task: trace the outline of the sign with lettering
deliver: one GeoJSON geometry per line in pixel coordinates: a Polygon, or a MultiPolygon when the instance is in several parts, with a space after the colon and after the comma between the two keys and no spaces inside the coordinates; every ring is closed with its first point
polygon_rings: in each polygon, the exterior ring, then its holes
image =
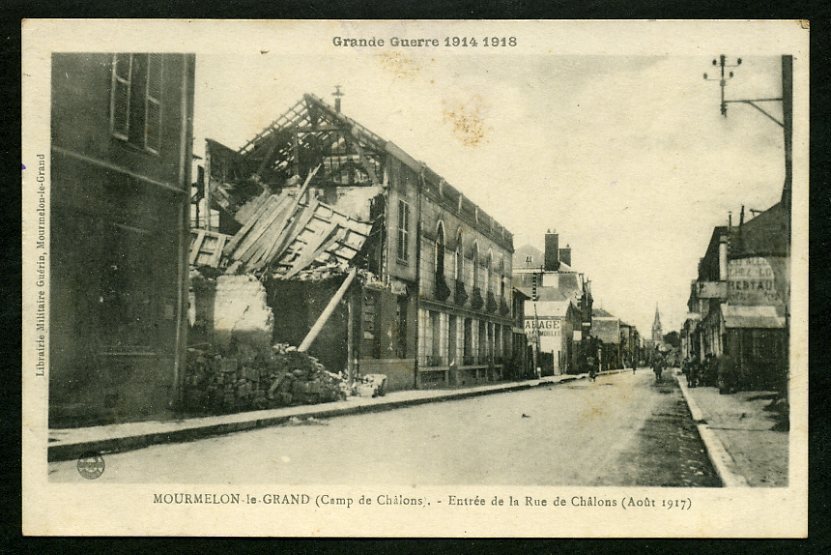
{"type": "Polygon", "coordinates": [[[727,285],[723,282],[705,282],[699,281],[697,284],[697,297],[701,299],[718,298],[722,299],[727,297],[727,285]]]}
{"type": "Polygon", "coordinates": [[[551,336],[560,335],[562,322],[561,319],[547,318],[526,318],[525,323],[525,327],[526,333],[530,336],[538,332],[540,336],[551,336]]]}
{"type": "Polygon", "coordinates": [[[749,258],[730,260],[728,264],[728,299],[730,303],[744,305],[774,305],[782,302],[782,297],[777,290],[775,274],[770,262],[766,258],[760,257],[751,257],[749,258]]]}

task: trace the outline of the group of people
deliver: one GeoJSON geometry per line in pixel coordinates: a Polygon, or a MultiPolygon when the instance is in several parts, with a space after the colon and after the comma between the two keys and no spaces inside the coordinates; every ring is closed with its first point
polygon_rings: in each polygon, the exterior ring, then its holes
{"type": "Polygon", "coordinates": [[[736,366],[731,355],[726,351],[718,356],[709,352],[701,362],[696,358],[685,357],[682,367],[682,372],[686,377],[688,387],[709,386],[719,388],[720,393],[732,393],[740,389],[740,381],[736,366]]]}

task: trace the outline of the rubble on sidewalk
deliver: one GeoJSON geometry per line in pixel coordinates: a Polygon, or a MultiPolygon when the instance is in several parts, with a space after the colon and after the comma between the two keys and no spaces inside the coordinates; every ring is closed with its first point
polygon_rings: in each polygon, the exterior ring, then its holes
{"type": "Polygon", "coordinates": [[[327,371],[316,358],[287,345],[279,344],[269,348],[259,348],[243,343],[235,343],[227,349],[219,349],[210,345],[200,348],[189,348],[184,391],[184,411],[195,413],[223,413],[329,402],[345,399],[348,390],[342,377],[327,371]]]}
{"type": "Polygon", "coordinates": [[[386,392],[386,388],[387,376],[382,374],[367,374],[356,380],[353,388],[354,394],[363,397],[377,397],[384,396],[386,392]]]}

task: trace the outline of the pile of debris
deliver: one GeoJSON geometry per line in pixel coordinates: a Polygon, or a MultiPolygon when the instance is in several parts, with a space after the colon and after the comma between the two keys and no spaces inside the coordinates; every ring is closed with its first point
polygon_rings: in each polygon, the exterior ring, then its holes
{"type": "Polygon", "coordinates": [[[184,388],[184,411],[191,413],[204,413],[215,414],[335,401],[345,399],[348,391],[345,379],[341,376],[327,371],[316,358],[287,345],[279,344],[267,349],[258,348],[242,343],[235,343],[224,352],[210,345],[189,349],[184,388]]]}

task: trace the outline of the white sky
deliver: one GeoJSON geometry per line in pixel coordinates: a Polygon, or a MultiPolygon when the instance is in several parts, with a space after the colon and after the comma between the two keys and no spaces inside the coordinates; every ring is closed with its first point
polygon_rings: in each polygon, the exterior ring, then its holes
{"type": "MultiPolygon", "coordinates": [[[[714,73],[710,57],[658,57],[503,55],[450,56],[409,54],[396,58],[387,53],[351,51],[349,56],[328,57],[197,55],[195,115],[195,154],[203,155],[206,136],[236,149],[308,92],[330,101],[335,83],[344,86],[343,112],[427,164],[513,232],[515,248],[530,243],[541,249],[546,228],[558,230],[561,244],[573,246],[572,265],[592,279],[595,303],[649,334],[656,302],[660,305],[665,333],[682,326],[690,284],[714,226],[726,224],[728,209],[737,223],[740,206],[764,210],[779,200],[784,176],[781,128],[747,105],[730,105],[727,119],[719,115],[719,83],[703,81],[703,72],[714,73]],[[479,116],[485,137],[476,145],[466,145],[446,116],[447,111],[479,116]]],[[[779,97],[781,93],[779,57],[746,57],[728,86],[728,97],[779,97]]],[[[774,116],[782,118],[779,103],[767,103],[774,116]]]]}

